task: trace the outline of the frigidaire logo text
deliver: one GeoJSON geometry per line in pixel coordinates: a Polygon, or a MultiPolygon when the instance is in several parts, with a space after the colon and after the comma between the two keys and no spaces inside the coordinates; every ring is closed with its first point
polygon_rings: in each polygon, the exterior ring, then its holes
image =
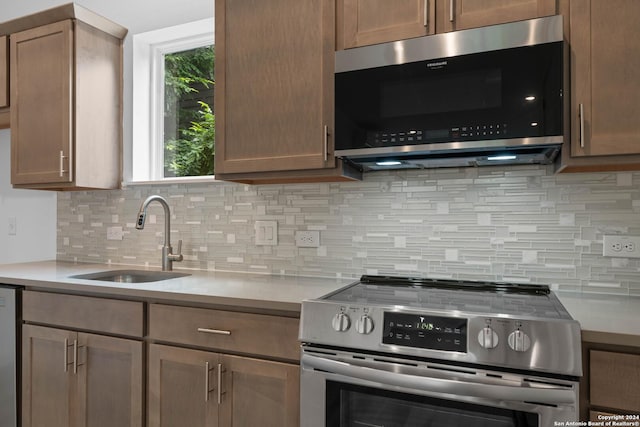
{"type": "Polygon", "coordinates": [[[445,60],[443,61],[434,62],[430,63],[427,63],[427,67],[430,68],[440,68],[445,66],[449,63],[445,60]]]}

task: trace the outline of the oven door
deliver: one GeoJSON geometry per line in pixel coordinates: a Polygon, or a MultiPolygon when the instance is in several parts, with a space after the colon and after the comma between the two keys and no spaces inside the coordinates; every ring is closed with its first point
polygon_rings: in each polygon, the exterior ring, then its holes
{"type": "Polygon", "coordinates": [[[553,426],[555,421],[569,421],[578,419],[578,382],[545,378],[408,359],[342,352],[320,351],[304,347],[301,362],[301,427],[351,427],[374,426],[394,427],[407,426],[482,426],[491,427],[524,426],[553,426]]]}

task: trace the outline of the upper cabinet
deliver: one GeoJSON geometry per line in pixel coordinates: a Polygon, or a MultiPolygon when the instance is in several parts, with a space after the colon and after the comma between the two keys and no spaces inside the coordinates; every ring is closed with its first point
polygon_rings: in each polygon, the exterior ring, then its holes
{"type": "Polygon", "coordinates": [[[8,81],[8,48],[7,50],[8,38],[5,36],[0,36],[0,129],[7,128],[9,127],[9,114],[8,110],[4,110],[2,109],[9,106],[8,81]]]}
{"type": "Polygon", "coordinates": [[[353,179],[352,172],[333,155],[333,83],[335,40],[335,8],[333,0],[308,1],[290,0],[219,0],[215,2],[216,32],[216,93],[215,98],[216,130],[215,175],[219,179],[251,183],[346,180],[353,179]]]}
{"type": "Polygon", "coordinates": [[[70,4],[3,24],[2,30],[10,29],[11,142],[12,164],[11,181],[14,187],[64,190],[87,189],[111,189],[120,187],[121,175],[122,102],[122,38],[126,35],[126,30],[74,4],[70,4]]]}
{"type": "Polygon", "coordinates": [[[435,0],[397,0],[393,1],[383,0],[337,0],[337,26],[338,30],[337,45],[337,50],[428,35],[435,34],[435,0]]]}
{"type": "Polygon", "coordinates": [[[8,90],[8,73],[7,48],[8,38],[5,36],[1,36],[0,39],[0,108],[6,107],[9,105],[8,90]]]}
{"type": "Polygon", "coordinates": [[[447,32],[504,23],[553,15],[557,13],[556,0],[436,0],[437,32],[447,32]]]}
{"type": "Polygon", "coordinates": [[[546,16],[557,14],[556,0],[554,0],[400,0],[391,2],[382,0],[338,0],[337,39],[338,49],[343,49],[433,34],[546,16]]]}
{"type": "Polygon", "coordinates": [[[623,170],[639,170],[640,165],[640,81],[637,77],[640,66],[640,39],[637,35],[640,18],[640,2],[633,0],[615,0],[607,1],[573,0],[567,4],[569,20],[571,71],[571,150],[563,150],[562,167],[565,172],[623,170]]]}

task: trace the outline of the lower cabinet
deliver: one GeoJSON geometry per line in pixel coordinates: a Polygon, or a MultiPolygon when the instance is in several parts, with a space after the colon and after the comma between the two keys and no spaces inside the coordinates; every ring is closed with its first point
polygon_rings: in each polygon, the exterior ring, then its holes
{"type": "Polygon", "coordinates": [[[603,416],[618,415],[623,416],[617,421],[624,420],[631,422],[638,422],[638,415],[640,415],[640,347],[635,347],[583,341],[583,358],[584,374],[581,385],[581,420],[603,421],[603,416]]]}
{"type": "Polygon", "coordinates": [[[23,325],[22,370],[22,427],[61,427],[78,426],[105,427],[120,426],[143,427],[143,342],[41,326],[23,325]]]}
{"type": "Polygon", "coordinates": [[[179,427],[188,425],[192,427],[221,426],[293,427],[299,425],[299,366],[291,364],[164,345],[151,344],[149,348],[149,393],[148,413],[149,427],[179,427]]]}
{"type": "Polygon", "coordinates": [[[213,426],[236,427],[299,427],[299,344],[297,338],[299,319],[294,317],[239,312],[158,304],[149,304],[148,315],[149,337],[148,368],[148,427],[209,427],[213,426]]]}
{"type": "Polygon", "coordinates": [[[44,292],[24,291],[22,295],[22,317],[25,323],[22,327],[22,427],[142,427],[144,423],[144,350],[143,334],[144,308],[142,302],[128,301],[44,292]]]}

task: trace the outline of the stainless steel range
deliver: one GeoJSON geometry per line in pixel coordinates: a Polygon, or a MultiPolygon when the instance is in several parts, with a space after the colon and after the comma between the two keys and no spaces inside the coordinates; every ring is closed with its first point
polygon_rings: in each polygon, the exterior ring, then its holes
{"type": "Polygon", "coordinates": [[[547,286],[370,276],[363,276],[361,280],[322,298],[303,302],[300,335],[302,343],[301,372],[301,426],[324,426],[552,426],[555,422],[578,421],[578,381],[582,374],[580,328],[547,286]]]}

